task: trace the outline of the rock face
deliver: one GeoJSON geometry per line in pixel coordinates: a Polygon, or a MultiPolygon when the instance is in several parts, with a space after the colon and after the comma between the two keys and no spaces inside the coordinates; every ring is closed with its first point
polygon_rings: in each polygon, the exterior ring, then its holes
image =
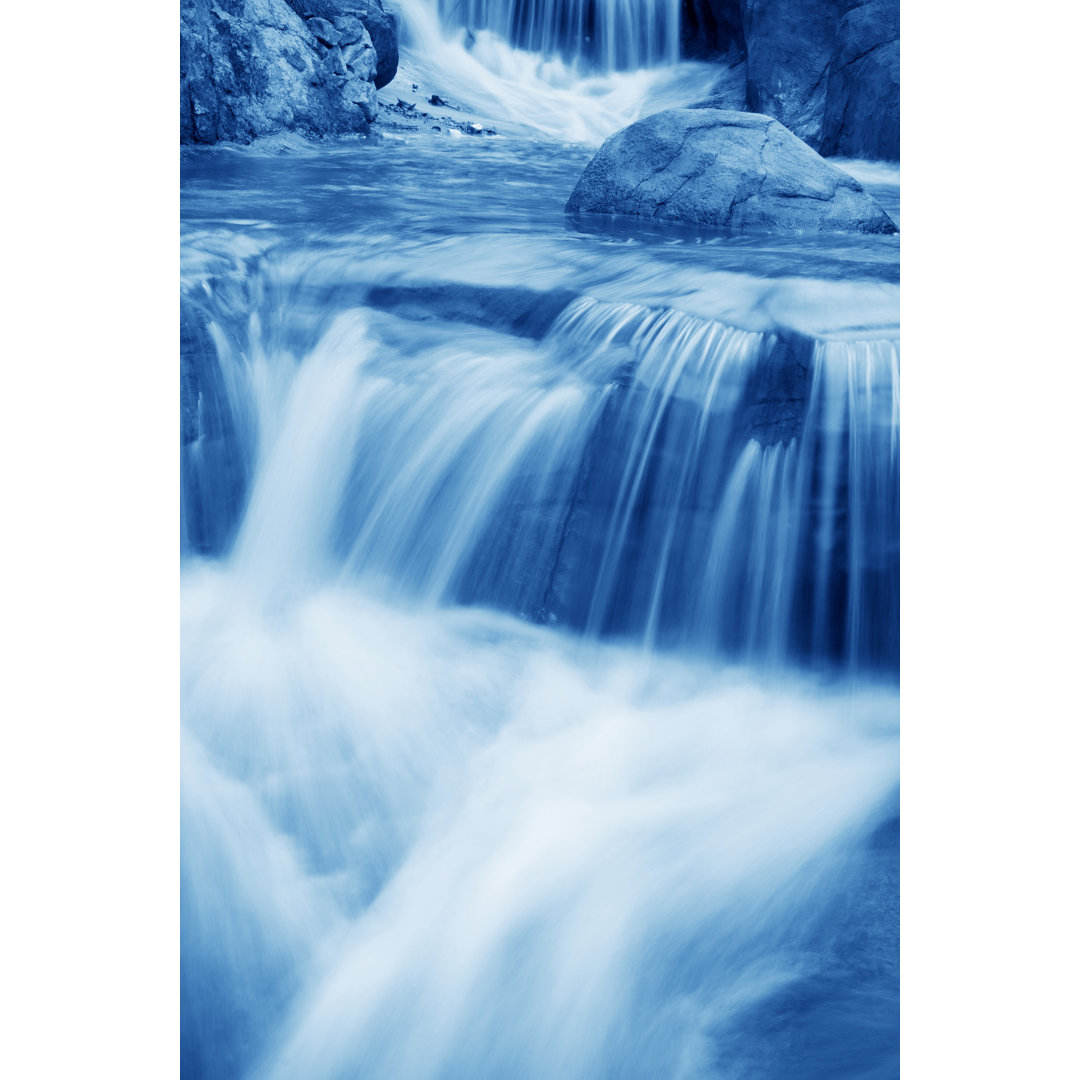
{"type": "Polygon", "coordinates": [[[607,140],[585,170],[566,206],[568,212],[611,213],[756,231],[895,233],[897,227],[855,179],[827,162],[774,119],[757,114],[711,109],[681,109],[658,113],[621,130],[607,140]]]}
{"type": "Polygon", "coordinates": [[[745,46],[739,0],[682,0],[680,19],[680,42],[682,56],[693,59],[709,59],[734,53],[745,55],[745,46]]]}
{"type": "Polygon", "coordinates": [[[774,117],[814,148],[824,153],[899,159],[899,0],[683,0],[683,53],[691,57],[715,56],[727,49],[729,59],[746,59],[746,109],[774,117]]]}
{"type": "Polygon", "coordinates": [[[359,20],[367,31],[377,56],[376,72],[374,82],[377,89],[387,85],[395,77],[399,58],[396,20],[393,14],[385,8],[381,0],[288,0],[289,6],[301,16],[316,35],[330,31],[322,40],[336,45],[335,35],[348,36],[355,32],[354,21],[359,20]]]}
{"type": "Polygon", "coordinates": [[[845,14],[840,21],[829,75],[821,139],[821,151],[825,153],[899,160],[899,135],[899,88],[900,42],[899,8],[894,0],[869,0],[845,14]]]}
{"type": "Polygon", "coordinates": [[[813,147],[819,147],[829,71],[837,25],[849,0],[740,0],[747,51],[747,108],[774,117],[813,147]]]}
{"type": "Polygon", "coordinates": [[[181,143],[248,142],[257,137],[288,131],[317,136],[367,131],[376,111],[375,85],[376,53],[367,30],[359,19],[345,20],[320,40],[311,27],[283,0],[181,0],[181,90],[180,113],[181,143]]]}

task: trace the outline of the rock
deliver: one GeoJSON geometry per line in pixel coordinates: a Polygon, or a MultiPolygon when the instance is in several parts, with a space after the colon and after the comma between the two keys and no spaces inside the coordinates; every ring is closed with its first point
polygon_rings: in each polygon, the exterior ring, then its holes
{"type": "Polygon", "coordinates": [[[827,81],[837,27],[843,12],[852,0],[740,0],[747,55],[747,108],[774,117],[814,148],[819,147],[824,113],[827,81]]]}
{"type": "Polygon", "coordinates": [[[840,21],[828,82],[820,147],[823,153],[899,160],[899,68],[900,64],[899,9],[896,0],[870,0],[845,14],[840,21]]]}
{"type": "Polygon", "coordinates": [[[363,26],[375,51],[376,57],[374,84],[379,89],[391,82],[395,76],[399,59],[396,17],[386,8],[381,0],[288,0],[290,7],[310,23],[316,20],[327,23],[345,36],[341,44],[350,44],[359,39],[349,35],[350,20],[363,26]]]}
{"type": "Polygon", "coordinates": [[[610,136],[588,165],[566,205],[567,212],[612,213],[753,231],[896,233],[896,226],[853,177],[833,166],[771,117],[727,110],[678,109],[652,115],[610,136]]]}
{"type": "Polygon", "coordinates": [[[374,49],[359,23],[371,59],[365,63],[346,64],[339,49],[327,49],[285,0],[181,0],[181,141],[189,143],[244,142],[283,131],[318,136],[367,131],[376,111],[374,49]]]}
{"type": "Polygon", "coordinates": [[[727,55],[733,52],[745,55],[745,44],[739,0],[682,0],[680,27],[680,47],[682,56],[691,59],[711,59],[727,55]]]}
{"type": "Polygon", "coordinates": [[[747,88],[746,79],[746,65],[743,60],[733,64],[719,65],[720,74],[710,88],[706,98],[689,106],[697,109],[704,108],[737,110],[741,111],[745,109],[747,88]]]}
{"type": "Polygon", "coordinates": [[[729,67],[746,58],[745,100],[739,104],[730,88],[716,104],[771,115],[821,153],[899,159],[899,0],[683,0],[683,54],[692,57],[726,57],[729,67]]]}
{"type": "Polygon", "coordinates": [[[329,49],[340,43],[342,35],[331,23],[324,19],[314,18],[307,21],[308,29],[315,35],[317,40],[329,49]]]}

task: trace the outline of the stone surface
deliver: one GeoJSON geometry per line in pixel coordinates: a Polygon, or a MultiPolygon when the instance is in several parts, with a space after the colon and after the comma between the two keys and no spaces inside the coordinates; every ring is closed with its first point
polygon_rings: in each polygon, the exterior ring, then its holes
{"type": "Polygon", "coordinates": [[[399,59],[397,26],[395,17],[380,0],[287,0],[290,6],[311,25],[317,20],[330,26],[347,39],[352,32],[349,28],[357,19],[366,30],[376,53],[377,61],[374,81],[377,90],[391,82],[396,73],[399,59]]]}
{"type": "Polygon", "coordinates": [[[750,231],[895,233],[897,227],[854,178],[830,164],[771,117],[727,110],[681,109],[654,114],[611,136],[588,165],[565,207],[569,212],[622,214],[750,231]]]}
{"type": "Polygon", "coordinates": [[[347,58],[339,45],[332,48],[320,43],[301,17],[283,0],[181,0],[181,89],[180,112],[181,141],[188,143],[245,142],[286,130],[316,136],[366,132],[376,112],[375,85],[375,51],[363,26],[358,21],[352,41],[341,41],[359,47],[347,58]]]}
{"type": "Polygon", "coordinates": [[[707,59],[734,54],[746,55],[739,0],[682,0],[680,23],[680,47],[683,56],[692,59],[707,59]]]}
{"type": "Polygon", "coordinates": [[[725,107],[742,107],[774,117],[821,153],[897,160],[899,156],[899,0],[683,0],[683,51],[686,56],[713,57],[725,52],[729,66],[745,60],[745,101],[736,105],[730,93],[724,100],[725,107]]]}
{"type": "Polygon", "coordinates": [[[850,0],[740,0],[747,53],[747,108],[774,117],[813,147],[819,147],[829,71],[838,22],[850,0]]]}
{"type": "Polygon", "coordinates": [[[828,82],[820,147],[823,153],[899,161],[899,103],[900,35],[899,10],[896,0],[870,0],[845,14],[840,21],[828,82]]]}

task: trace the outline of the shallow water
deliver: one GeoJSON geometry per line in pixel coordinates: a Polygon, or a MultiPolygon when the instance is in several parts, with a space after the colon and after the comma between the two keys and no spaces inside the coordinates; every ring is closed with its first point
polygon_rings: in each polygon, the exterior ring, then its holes
{"type": "MultiPolygon", "coordinates": [[[[182,1057],[185,1076],[503,1080],[519,1078],[867,1078],[896,1076],[896,857],[899,411],[898,244],[896,237],[749,237],[563,214],[590,146],[519,134],[512,137],[414,137],[187,151],[182,158],[182,1057]]],[[[899,211],[894,171],[854,162],[890,214],[899,211]]]]}

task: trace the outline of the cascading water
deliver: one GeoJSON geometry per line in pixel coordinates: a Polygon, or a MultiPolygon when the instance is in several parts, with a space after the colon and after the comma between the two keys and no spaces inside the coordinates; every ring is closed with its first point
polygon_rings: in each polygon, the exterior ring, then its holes
{"type": "MultiPolygon", "coordinates": [[[[532,139],[444,140],[424,136],[399,144],[189,152],[183,157],[182,340],[182,1065],[185,1078],[424,1080],[846,1079],[896,1076],[896,862],[899,382],[895,237],[733,238],[630,223],[567,221],[561,209],[589,150],[532,139]]],[[[895,175],[877,169],[874,192],[895,215],[895,175]]]]}
{"type": "Polygon", "coordinates": [[[602,70],[631,70],[678,62],[681,0],[439,0],[439,9],[445,24],[470,30],[489,29],[517,47],[536,53],[561,55],[569,61],[597,64],[602,70]]]}
{"type": "MultiPolygon", "coordinates": [[[[502,131],[593,144],[647,113],[705,98],[725,70],[715,64],[678,61],[679,4],[674,0],[538,0],[515,4],[514,0],[399,0],[396,6],[404,44],[399,80],[433,87],[440,95],[467,102],[470,108],[502,131]],[[578,33],[578,25],[593,29],[587,34],[578,33]]],[[[397,81],[383,92],[389,102],[395,101],[397,81]]]]}

